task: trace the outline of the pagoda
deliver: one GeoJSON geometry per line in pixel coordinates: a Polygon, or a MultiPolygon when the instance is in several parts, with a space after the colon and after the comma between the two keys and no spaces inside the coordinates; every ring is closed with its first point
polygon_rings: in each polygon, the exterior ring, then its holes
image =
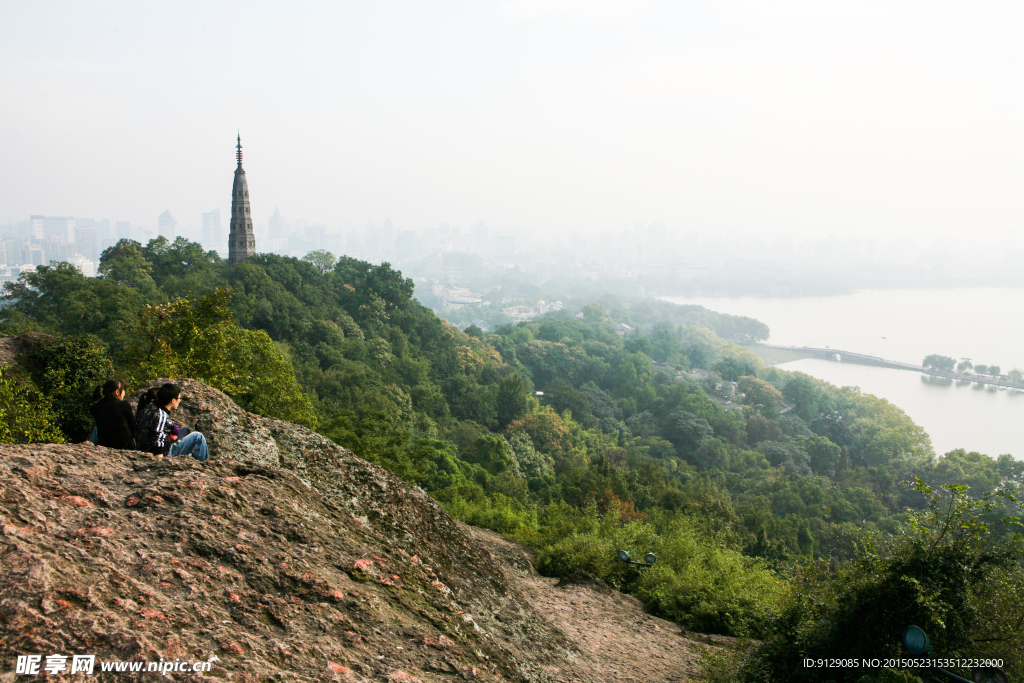
{"type": "Polygon", "coordinates": [[[235,170],[232,194],[231,215],[229,239],[229,263],[234,264],[243,261],[249,256],[255,253],[255,238],[253,228],[246,177],[242,165],[242,155],[239,132],[237,143],[237,166],[235,170]]]}

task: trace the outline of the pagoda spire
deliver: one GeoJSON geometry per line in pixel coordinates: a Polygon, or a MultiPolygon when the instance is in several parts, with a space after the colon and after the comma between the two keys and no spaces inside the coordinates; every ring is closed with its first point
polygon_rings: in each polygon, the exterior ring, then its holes
{"type": "Polygon", "coordinates": [[[230,230],[228,243],[229,249],[229,262],[233,264],[243,261],[249,256],[255,253],[255,243],[247,183],[245,173],[242,167],[242,154],[239,131],[236,140],[236,148],[237,166],[235,170],[232,192],[231,215],[230,230]]]}

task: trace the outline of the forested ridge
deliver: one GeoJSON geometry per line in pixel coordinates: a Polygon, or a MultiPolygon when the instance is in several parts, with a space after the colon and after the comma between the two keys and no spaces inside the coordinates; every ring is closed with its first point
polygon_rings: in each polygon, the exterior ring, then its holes
{"type": "Polygon", "coordinates": [[[850,388],[837,388],[808,376],[764,367],[754,354],[723,339],[765,339],[768,329],[757,321],[659,302],[606,298],[487,334],[472,326],[464,334],[413,299],[413,283],[395,270],[344,257],[295,259],[262,253],[234,266],[189,241],[157,239],[144,246],[126,239],[103,252],[99,278],[86,278],[67,263],[42,267],[5,286],[0,333],[37,333],[28,363],[0,374],[0,442],[83,441],[91,424],[87,409],[94,386],[113,375],[134,385],[155,377],[192,377],[223,390],[249,411],[304,424],[425,490],[457,518],[504,533],[539,550],[539,570],[556,576],[587,570],[643,600],[650,610],[694,630],[755,637],[758,643],[709,664],[709,675],[725,680],[911,680],[910,674],[876,671],[807,671],[799,665],[802,657],[899,656],[899,635],[910,622],[925,627],[942,656],[999,656],[1010,672],[1020,672],[1022,605],[1016,491],[1024,481],[1024,467],[1011,457],[956,451],[936,457],[926,434],[893,404],[850,388]],[[637,572],[615,559],[618,549],[659,557],[653,568],[637,572]],[[622,322],[634,330],[621,337],[615,329],[622,322]]]}

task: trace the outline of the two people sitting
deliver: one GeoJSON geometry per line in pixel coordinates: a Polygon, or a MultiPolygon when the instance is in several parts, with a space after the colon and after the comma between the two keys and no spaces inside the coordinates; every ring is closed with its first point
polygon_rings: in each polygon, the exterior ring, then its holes
{"type": "Polygon", "coordinates": [[[101,389],[103,397],[89,409],[96,420],[96,444],[105,447],[140,450],[161,457],[165,455],[172,457],[190,455],[197,460],[206,461],[209,456],[208,446],[204,435],[200,432],[177,426],[170,418],[170,411],[176,409],[181,401],[181,388],[172,383],[166,383],[155,391],[151,390],[140,399],[138,410],[134,412],[124,399],[126,387],[120,380],[108,380],[101,389]]]}

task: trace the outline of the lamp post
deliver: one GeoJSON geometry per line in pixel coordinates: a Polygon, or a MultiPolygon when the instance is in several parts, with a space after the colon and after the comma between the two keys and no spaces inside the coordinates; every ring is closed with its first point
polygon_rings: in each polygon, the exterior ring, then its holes
{"type": "MultiPolygon", "coordinates": [[[[925,667],[929,671],[944,676],[947,680],[959,683],[1009,683],[1009,679],[1003,671],[995,667],[977,667],[972,670],[972,681],[938,667],[925,667]]],[[[903,636],[903,643],[908,652],[912,655],[917,656],[930,657],[931,642],[924,630],[915,625],[910,625],[905,630],[903,636]]]]}
{"type": "Polygon", "coordinates": [[[618,558],[628,565],[644,568],[649,568],[653,566],[657,559],[654,553],[648,552],[645,556],[643,562],[632,560],[629,551],[623,550],[618,551],[618,558]]]}

